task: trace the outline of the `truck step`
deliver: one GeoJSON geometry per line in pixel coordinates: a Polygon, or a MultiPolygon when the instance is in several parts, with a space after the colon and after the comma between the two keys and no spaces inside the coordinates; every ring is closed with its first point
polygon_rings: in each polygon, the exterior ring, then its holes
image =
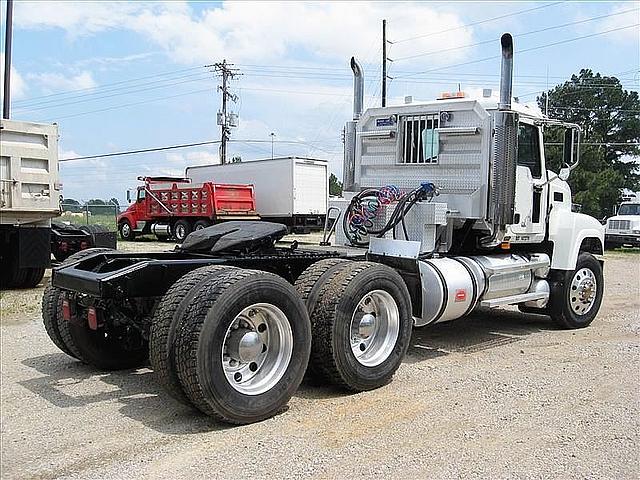
{"type": "Polygon", "coordinates": [[[480,302],[480,306],[485,307],[493,308],[506,305],[510,305],[549,298],[549,294],[546,292],[531,292],[533,293],[528,293],[493,299],[488,300],[484,300],[480,302]]]}

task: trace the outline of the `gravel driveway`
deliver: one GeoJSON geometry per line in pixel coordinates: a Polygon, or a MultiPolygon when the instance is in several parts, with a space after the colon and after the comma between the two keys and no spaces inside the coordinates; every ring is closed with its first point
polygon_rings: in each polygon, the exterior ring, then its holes
{"type": "Polygon", "coordinates": [[[98,373],[58,351],[47,337],[40,321],[39,304],[42,288],[18,292],[2,292],[2,393],[1,478],[158,478],[175,479],[214,478],[483,478],[638,478],[640,474],[639,420],[640,416],[640,254],[608,254],[605,272],[607,287],[603,308],[591,328],[575,331],[558,331],[547,318],[512,311],[481,311],[466,319],[415,331],[408,356],[390,385],[372,392],[349,394],[327,387],[304,384],[290,402],[288,411],[259,424],[233,428],[219,424],[179,404],[158,388],[149,369],[112,373],[98,373]]]}

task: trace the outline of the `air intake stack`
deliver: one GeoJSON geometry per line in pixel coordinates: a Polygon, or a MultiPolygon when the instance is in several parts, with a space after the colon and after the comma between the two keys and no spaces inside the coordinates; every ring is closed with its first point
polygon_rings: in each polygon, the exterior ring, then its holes
{"type": "Polygon", "coordinates": [[[501,64],[500,97],[497,111],[494,116],[494,133],[493,158],[490,183],[491,193],[491,201],[489,211],[493,229],[492,235],[483,241],[484,247],[494,247],[500,244],[505,236],[506,226],[512,224],[514,219],[515,206],[516,165],[518,142],[518,114],[510,110],[511,106],[513,63],[513,40],[511,34],[505,33],[501,38],[502,59],[501,64]]]}

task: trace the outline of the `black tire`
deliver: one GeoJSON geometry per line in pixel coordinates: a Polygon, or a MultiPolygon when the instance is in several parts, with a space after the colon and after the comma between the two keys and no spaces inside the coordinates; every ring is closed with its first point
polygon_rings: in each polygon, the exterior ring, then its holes
{"type": "Polygon", "coordinates": [[[61,335],[59,328],[58,313],[61,307],[61,303],[63,298],[61,290],[49,284],[45,289],[42,300],[42,316],[45,329],[49,337],[58,348],[67,355],[77,358],[71,350],[66,345],[61,335]]]}
{"type": "Polygon", "coordinates": [[[25,280],[22,286],[28,288],[32,288],[37,286],[42,280],[45,272],[45,267],[39,268],[30,268],[24,269],[27,271],[25,280]]]}
{"type": "MultiPolygon", "coordinates": [[[[601,305],[604,291],[604,278],[601,264],[591,253],[581,252],[578,257],[575,271],[553,272],[559,279],[553,283],[549,305],[549,312],[553,320],[560,326],[567,329],[575,329],[587,327],[595,318],[601,305]],[[576,312],[572,306],[572,300],[576,298],[574,289],[573,280],[580,281],[580,271],[588,270],[592,273],[596,283],[595,298],[590,308],[586,309],[584,313],[576,312]]],[[[578,301],[578,311],[581,306],[578,301]]],[[[583,304],[582,308],[587,308],[583,304]]]]}
{"type": "Polygon", "coordinates": [[[323,288],[327,285],[328,281],[340,271],[349,260],[341,258],[330,258],[321,260],[311,265],[305,270],[302,273],[295,282],[294,286],[305,303],[309,315],[312,316],[323,288]]]}
{"type": "Polygon", "coordinates": [[[184,219],[180,219],[172,226],[172,231],[178,243],[182,243],[191,231],[191,225],[189,221],[184,219]]]}
{"type": "Polygon", "coordinates": [[[176,333],[175,356],[179,379],[186,395],[201,411],[222,421],[235,424],[247,424],[267,419],[282,410],[301,382],[307,366],[311,344],[311,330],[308,316],[304,304],[290,284],[274,274],[249,270],[236,269],[221,274],[196,287],[199,291],[184,316],[185,321],[176,333]],[[244,394],[232,386],[223,369],[222,354],[226,335],[237,315],[245,309],[260,303],[266,303],[279,308],[284,314],[291,330],[291,356],[282,373],[273,386],[266,391],[255,394],[244,394]]]}
{"type": "Polygon", "coordinates": [[[406,285],[398,273],[390,267],[380,264],[368,262],[349,262],[329,283],[322,293],[311,320],[313,329],[311,363],[315,371],[319,372],[326,381],[352,391],[364,391],[377,388],[388,383],[401,363],[409,346],[412,328],[411,300],[406,285]],[[352,319],[360,301],[375,291],[382,291],[395,302],[398,314],[398,332],[393,345],[386,347],[391,350],[378,364],[366,365],[357,359],[351,347],[351,329],[352,319]]]}
{"type": "Polygon", "coordinates": [[[188,307],[194,300],[195,295],[199,293],[199,289],[194,287],[220,273],[235,267],[215,265],[202,267],[190,272],[179,279],[169,288],[156,309],[152,320],[149,337],[149,355],[150,363],[158,381],[173,398],[187,405],[192,405],[182,390],[176,369],[174,352],[175,334],[180,324],[184,321],[183,316],[188,307]]]}
{"type": "MultiPolygon", "coordinates": [[[[58,348],[65,353],[77,359],[80,358],[75,347],[70,338],[69,327],[69,322],[63,319],[61,312],[63,296],[63,291],[53,286],[49,283],[45,289],[42,301],[42,312],[43,322],[46,331],[49,337],[58,348]]],[[[113,249],[103,248],[92,248],[81,251],[69,256],[63,264],[69,264],[79,260],[95,253],[110,251],[113,249]]]]}
{"type": "MultiPolygon", "coordinates": [[[[333,258],[321,260],[311,265],[301,273],[294,285],[305,304],[312,323],[314,318],[314,312],[317,306],[318,301],[323,291],[327,286],[332,278],[348,265],[349,261],[345,259],[333,258]]],[[[308,366],[306,374],[307,381],[315,385],[320,385],[324,383],[324,375],[318,372],[312,359],[311,359],[308,366]]]]}
{"type": "Polygon", "coordinates": [[[123,240],[131,241],[135,239],[135,233],[132,228],[130,223],[128,220],[124,220],[119,223],[118,228],[120,235],[123,240]]]}
{"type": "Polygon", "coordinates": [[[196,231],[201,229],[206,228],[212,225],[211,221],[206,219],[202,219],[195,222],[193,227],[193,231],[196,231]]]}
{"type": "Polygon", "coordinates": [[[24,268],[17,268],[14,261],[10,261],[9,267],[6,270],[2,278],[3,282],[0,288],[4,289],[17,288],[21,288],[25,284],[27,276],[27,270],[24,268]]]}

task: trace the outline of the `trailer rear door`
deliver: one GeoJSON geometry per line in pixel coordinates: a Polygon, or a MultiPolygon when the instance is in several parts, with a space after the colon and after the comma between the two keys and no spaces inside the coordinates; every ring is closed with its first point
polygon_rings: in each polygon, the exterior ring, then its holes
{"type": "Polygon", "coordinates": [[[307,160],[296,160],[294,166],[294,204],[293,213],[299,215],[310,215],[308,214],[322,215],[326,214],[328,194],[327,166],[326,162],[318,162],[307,160]]]}

